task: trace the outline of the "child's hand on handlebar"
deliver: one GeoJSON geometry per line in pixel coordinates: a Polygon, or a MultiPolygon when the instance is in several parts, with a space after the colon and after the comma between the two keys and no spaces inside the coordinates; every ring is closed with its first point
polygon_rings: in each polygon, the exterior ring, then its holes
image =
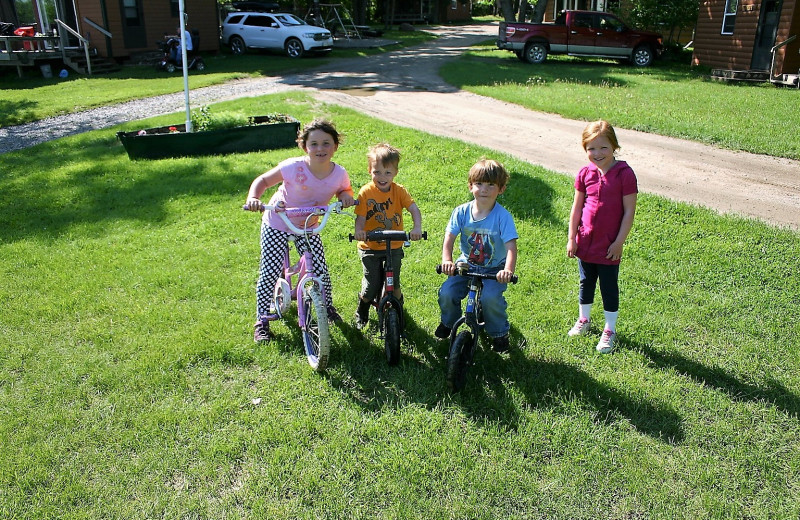
{"type": "Polygon", "coordinates": [[[442,261],[441,266],[441,272],[448,275],[453,275],[455,271],[455,264],[451,261],[442,261]]]}
{"type": "Polygon", "coordinates": [[[421,239],[422,235],[421,227],[419,226],[415,226],[411,231],[409,234],[410,239],[413,241],[417,241],[421,239]]]}
{"type": "Polygon", "coordinates": [[[510,283],[514,275],[511,271],[504,269],[498,272],[496,276],[497,281],[501,283],[510,283]]]}
{"type": "Polygon", "coordinates": [[[260,199],[253,197],[249,197],[245,203],[244,208],[248,211],[258,212],[262,211],[263,204],[260,199]]]}
{"type": "Polygon", "coordinates": [[[354,234],[354,236],[355,240],[363,242],[364,241],[366,241],[366,231],[362,230],[356,230],[354,234]]]}
{"type": "Polygon", "coordinates": [[[343,208],[347,208],[352,206],[355,205],[355,201],[352,195],[346,192],[342,192],[339,197],[339,201],[343,204],[342,205],[343,208]]]}

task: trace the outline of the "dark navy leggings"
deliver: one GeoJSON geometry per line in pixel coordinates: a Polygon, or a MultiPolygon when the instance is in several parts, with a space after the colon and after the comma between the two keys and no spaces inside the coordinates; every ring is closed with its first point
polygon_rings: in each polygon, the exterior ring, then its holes
{"type": "Polygon", "coordinates": [[[600,283],[600,289],[604,310],[608,312],[617,312],[619,307],[619,289],[618,285],[619,265],[608,265],[585,262],[579,259],[578,261],[580,277],[579,292],[579,304],[590,304],[594,303],[594,297],[598,278],[600,283]]]}

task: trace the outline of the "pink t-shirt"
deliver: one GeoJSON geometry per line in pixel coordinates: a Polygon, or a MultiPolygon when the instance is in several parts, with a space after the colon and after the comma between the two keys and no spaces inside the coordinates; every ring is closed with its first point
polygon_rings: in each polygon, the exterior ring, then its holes
{"type": "Polygon", "coordinates": [[[619,260],[613,261],[606,258],[608,248],[616,239],[619,232],[624,211],[623,204],[623,196],[638,193],[637,179],[632,169],[623,161],[619,161],[603,176],[594,164],[590,164],[581,169],[576,178],[574,186],[576,190],[585,193],[585,199],[576,239],[577,245],[577,257],[586,262],[610,265],[619,264],[619,260]]]}
{"type": "MultiPolygon", "coordinates": [[[[279,202],[284,201],[286,207],[303,207],[327,205],[333,197],[344,191],[351,190],[350,180],[345,168],[333,162],[333,172],[323,179],[319,179],[310,171],[305,157],[297,157],[283,161],[278,165],[283,181],[275,193],[271,198],[268,205],[273,206],[279,202]]],[[[284,221],[272,211],[268,211],[263,214],[263,219],[269,226],[282,231],[290,232],[284,221]]],[[[290,220],[298,227],[302,229],[305,221],[305,217],[297,217],[290,220]]]]}

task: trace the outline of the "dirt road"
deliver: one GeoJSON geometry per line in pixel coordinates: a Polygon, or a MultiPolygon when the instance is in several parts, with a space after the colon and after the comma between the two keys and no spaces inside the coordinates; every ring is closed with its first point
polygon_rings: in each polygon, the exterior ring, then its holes
{"type": "MultiPolygon", "coordinates": [[[[300,88],[307,89],[320,101],[351,107],[365,114],[432,134],[455,138],[505,152],[523,160],[572,176],[586,162],[578,140],[585,122],[568,120],[558,116],[525,110],[517,106],[464,92],[444,83],[438,75],[439,67],[474,43],[492,38],[498,27],[494,24],[438,28],[440,39],[421,46],[353,60],[338,60],[309,72],[278,78],[261,78],[193,90],[191,96],[194,105],[244,96],[253,96],[300,88]]],[[[688,141],[620,129],[617,134],[623,148],[620,158],[628,161],[637,173],[641,190],[681,201],[760,219],[775,225],[800,229],[800,162],[720,149],[688,141]]],[[[0,142],[15,144],[0,152],[16,149],[50,139],[163,113],[180,112],[183,108],[183,93],[127,103],[0,130],[0,142]]],[[[603,110],[598,110],[597,119],[604,118],[603,110]]]]}
{"type": "MultiPolygon", "coordinates": [[[[440,29],[442,37],[436,41],[418,48],[389,53],[317,70],[308,74],[288,77],[281,81],[288,85],[301,85],[316,89],[316,97],[323,101],[351,107],[366,114],[400,125],[477,144],[502,151],[529,162],[572,176],[586,161],[580,146],[580,134],[586,122],[568,120],[559,116],[524,110],[518,106],[460,91],[442,82],[436,71],[444,61],[460,53],[471,44],[496,35],[496,26],[471,26],[440,29]]],[[[618,130],[618,137],[623,148],[620,157],[629,162],[637,173],[641,190],[674,199],[712,208],[724,213],[736,213],[795,229],[800,228],[800,161],[729,151],[688,141],[627,130],[618,130]]],[[[597,118],[603,118],[602,110],[598,110],[597,118]]]]}

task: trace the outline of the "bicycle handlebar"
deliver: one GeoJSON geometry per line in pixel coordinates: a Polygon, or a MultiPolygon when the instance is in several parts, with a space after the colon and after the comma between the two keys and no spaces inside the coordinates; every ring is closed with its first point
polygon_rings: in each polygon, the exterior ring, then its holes
{"type": "MultiPolygon", "coordinates": [[[[293,233],[301,235],[306,234],[318,234],[324,229],[331,214],[332,213],[342,214],[342,202],[336,202],[326,206],[313,206],[307,207],[289,208],[278,206],[270,206],[265,204],[261,204],[260,211],[274,211],[284,222],[293,233]],[[302,229],[298,227],[289,219],[293,217],[306,217],[311,215],[322,216],[321,221],[314,227],[310,229],[302,229]]],[[[248,206],[244,205],[242,209],[248,211],[248,206]]]]}
{"type": "MultiPolygon", "coordinates": [[[[471,271],[469,266],[462,266],[456,265],[454,275],[476,277],[476,278],[496,280],[496,274],[490,274],[482,273],[475,271],[471,271]]],[[[510,283],[516,284],[518,281],[518,275],[512,275],[510,283]]],[[[443,274],[442,268],[441,264],[436,266],[436,270],[437,274],[443,274]]]]}
{"type": "MultiPolygon", "coordinates": [[[[366,240],[372,241],[395,242],[406,242],[411,240],[411,234],[402,230],[375,230],[367,233],[366,236],[366,240]]],[[[421,239],[426,240],[428,239],[427,230],[421,233],[421,239]]],[[[348,237],[350,242],[354,241],[356,237],[352,234],[349,234],[348,237]]]]}

